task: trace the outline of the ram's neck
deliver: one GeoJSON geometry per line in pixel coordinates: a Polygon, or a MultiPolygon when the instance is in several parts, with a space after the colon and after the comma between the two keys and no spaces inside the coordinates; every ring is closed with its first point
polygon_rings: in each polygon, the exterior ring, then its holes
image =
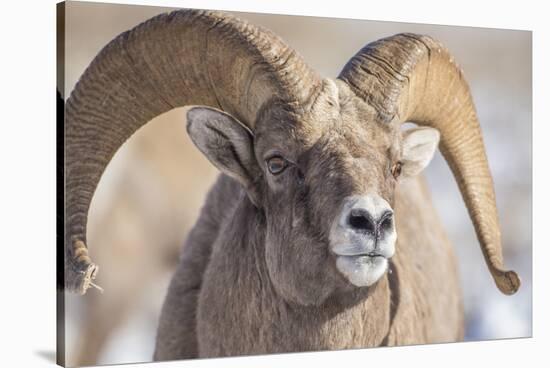
{"type": "Polygon", "coordinates": [[[290,303],[279,296],[276,292],[267,269],[265,257],[265,236],[266,232],[265,217],[241,192],[231,211],[226,215],[207,270],[203,280],[201,301],[199,307],[199,331],[213,331],[199,336],[200,346],[207,347],[204,351],[215,356],[223,355],[228,351],[233,355],[349,348],[381,345],[387,333],[390,317],[390,296],[387,279],[383,278],[376,286],[359,292],[333,295],[322,306],[304,307],[290,303]],[[240,311],[235,314],[228,311],[240,311]]]}

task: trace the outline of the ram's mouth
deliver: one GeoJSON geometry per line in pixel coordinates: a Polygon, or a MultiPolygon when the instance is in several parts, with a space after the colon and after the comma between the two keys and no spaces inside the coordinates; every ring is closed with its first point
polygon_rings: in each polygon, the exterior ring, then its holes
{"type": "Polygon", "coordinates": [[[385,256],[376,252],[370,252],[368,253],[344,254],[334,253],[336,257],[336,266],[339,272],[352,284],[358,287],[370,286],[377,282],[386,272],[388,268],[388,257],[385,256]]]}
{"type": "Polygon", "coordinates": [[[350,246],[344,247],[330,247],[330,251],[335,257],[366,258],[381,258],[390,259],[394,252],[385,252],[377,248],[374,250],[369,250],[371,251],[364,250],[364,247],[354,247],[350,246]]]}
{"type": "Polygon", "coordinates": [[[369,258],[377,258],[375,257],[390,258],[378,252],[363,252],[357,253],[337,252],[333,252],[336,257],[355,257],[362,258],[360,257],[369,258]]]}

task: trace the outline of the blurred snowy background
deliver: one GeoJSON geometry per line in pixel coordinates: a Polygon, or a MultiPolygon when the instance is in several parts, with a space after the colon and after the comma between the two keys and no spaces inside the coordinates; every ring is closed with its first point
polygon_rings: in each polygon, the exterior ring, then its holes
{"type": "MultiPolygon", "coordinates": [[[[519,272],[524,285],[516,295],[507,298],[498,292],[485,266],[474,231],[450,171],[439,153],[426,171],[434,202],[458,253],[466,310],[466,341],[532,336],[531,247],[532,199],[531,32],[521,31],[289,16],[235,13],[240,17],[273,30],[301,54],[309,64],[324,76],[335,77],[348,59],[366,43],[400,32],[424,33],[441,40],[450,50],[464,70],[476,103],[495,184],[506,266],[519,272]]],[[[183,240],[193,224],[208,189],[216,176],[216,171],[191,144],[184,130],[184,110],[176,109],[157,118],[128,141],[116,155],[103,177],[92,203],[88,232],[91,255],[101,267],[97,283],[106,289],[102,296],[93,289],[84,297],[66,294],[66,355],[68,364],[107,364],[151,361],[158,315],[183,240]]],[[[153,16],[174,9],[145,6],[68,2],[66,6],[65,96],[69,95],[79,77],[99,50],[118,34],[153,16]]]]}

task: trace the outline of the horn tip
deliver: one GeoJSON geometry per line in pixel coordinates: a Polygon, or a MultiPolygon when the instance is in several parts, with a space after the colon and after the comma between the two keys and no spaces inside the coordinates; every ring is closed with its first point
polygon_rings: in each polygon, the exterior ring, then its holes
{"type": "Polygon", "coordinates": [[[510,270],[511,271],[503,271],[495,277],[495,281],[499,290],[506,295],[512,295],[516,293],[519,289],[521,285],[521,280],[518,274],[514,271],[510,270]]]}
{"type": "Polygon", "coordinates": [[[88,249],[83,240],[75,240],[72,244],[72,250],[69,254],[70,260],[67,265],[65,277],[65,284],[66,290],[74,292],[80,295],[84,295],[90,287],[94,287],[100,290],[103,290],[92,281],[96,278],[99,268],[97,265],[93,263],[88,254],[88,249]]]}
{"type": "Polygon", "coordinates": [[[91,262],[87,267],[85,271],[81,271],[83,275],[80,281],[80,285],[78,287],[77,293],[81,295],[86,294],[87,290],[91,287],[97,288],[102,293],[104,290],[92,281],[96,278],[99,267],[91,262]]]}

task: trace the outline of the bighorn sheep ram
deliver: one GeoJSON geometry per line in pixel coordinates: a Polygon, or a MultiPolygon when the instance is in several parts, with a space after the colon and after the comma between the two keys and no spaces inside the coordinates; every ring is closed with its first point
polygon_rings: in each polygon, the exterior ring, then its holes
{"type": "Polygon", "coordinates": [[[463,310],[455,257],[430,200],[426,185],[418,174],[428,164],[438,144],[454,175],[472,219],[487,266],[498,288],[507,295],[516,292],[521,282],[514,271],[504,271],[494,191],[477,117],[467,83],[448,51],[431,37],[403,33],[368,44],[347,62],[337,79],[322,79],[276,35],[228,15],[207,11],[183,10],[157,16],[116,38],[101,51],[82,76],[66,104],[66,243],[65,289],[83,294],[92,284],[97,268],[89,258],[86,243],[87,212],[98,181],[114,153],[136,130],[157,115],[180,106],[194,106],[187,113],[187,132],[200,151],[222,172],[208,196],[200,217],[188,238],[165,301],[158,330],[155,360],[457,341],[463,337],[463,310]],[[419,127],[402,131],[403,122],[415,122],[419,127]]]}

